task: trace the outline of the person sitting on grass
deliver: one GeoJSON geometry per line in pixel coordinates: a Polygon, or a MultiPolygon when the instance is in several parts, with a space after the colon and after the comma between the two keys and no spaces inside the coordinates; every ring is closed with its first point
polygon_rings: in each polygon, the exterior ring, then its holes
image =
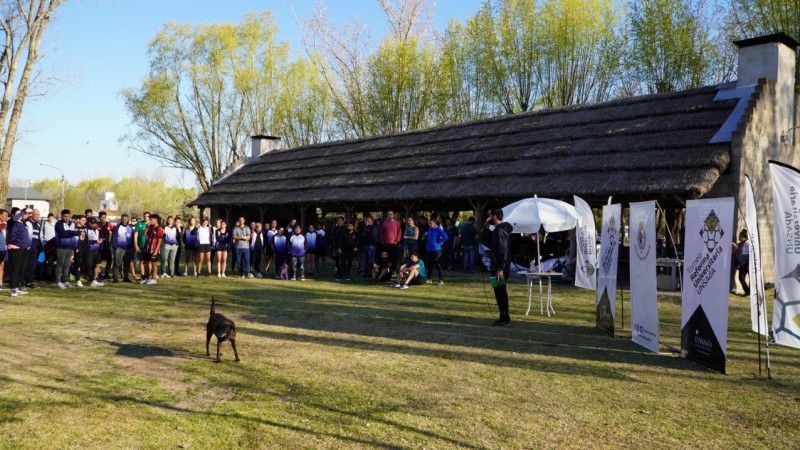
{"type": "Polygon", "coordinates": [[[373,283],[377,284],[383,281],[389,281],[391,277],[391,261],[389,257],[388,251],[385,250],[380,253],[379,259],[372,264],[371,275],[373,283]]]}
{"type": "Polygon", "coordinates": [[[410,284],[417,285],[422,285],[426,283],[427,276],[425,266],[422,260],[418,256],[416,252],[412,252],[404,265],[400,266],[398,282],[393,285],[394,287],[407,290],[410,284]]]}

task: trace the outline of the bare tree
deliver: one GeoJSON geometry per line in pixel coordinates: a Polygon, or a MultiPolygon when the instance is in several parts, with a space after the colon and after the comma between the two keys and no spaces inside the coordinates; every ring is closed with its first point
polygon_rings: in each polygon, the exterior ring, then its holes
{"type": "Polygon", "coordinates": [[[34,79],[34,69],[39,59],[39,50],[45,31],[51,20],[54,11],[63,4],[65,0],[5,0],[0,8],[0,23],[4,45],[0,58],[0,81],[2,85],[2,99],[0,99],[0,124],[2,128],[0,136],[0,198],[5,199],[8,191],[8,179],[12,155],[16,141],[24,105],[27,98],[31,93],[31,85],[34,79]]]}

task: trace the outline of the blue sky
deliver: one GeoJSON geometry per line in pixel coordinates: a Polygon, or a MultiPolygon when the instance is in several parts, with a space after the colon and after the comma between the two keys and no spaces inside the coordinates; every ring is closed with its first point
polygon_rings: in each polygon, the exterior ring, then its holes
{"type": "MultiPolygon", "coordinates": [[[[293,52],[303,53],[295,18],[311,16],[315,0],[258,1],[251,0],[71,0],[61,8],[55,21],[47,31],[43,48],[45,55],[41,65],[43,75],[56,81],[47,86],[48,95],[28,101],[24,110],[20,140],[15,147],[10,173],[10,180],[36,180],[61,177],[57,170],[40,166],[43,162],[60,168],[70,183],[105,176],[117,179],[137,173],[147,173],[157,169],[160,163],[130,151],[117,140],[127,132],[129,121],[119,95],[120,88],[137,86],[147,71],[147,43],[166,22],[190,23],[237,22],[248,11],[271,10],[279,27],[279,39],[290,42],[293,52]]],[[[357,16],[372,27],[372,38],[379,38],[385,29],[385,20],[376,0],[327,0],[328,15],[339,25],[357,16]]],[[[439,0],[435,17],[435,27],[442,31],[451,18],[465,19],[476,11],[482,0],[439,0]]],[[[164,169],[174,185],[192,186],[194,179],[177,171],[164,169]]]]}

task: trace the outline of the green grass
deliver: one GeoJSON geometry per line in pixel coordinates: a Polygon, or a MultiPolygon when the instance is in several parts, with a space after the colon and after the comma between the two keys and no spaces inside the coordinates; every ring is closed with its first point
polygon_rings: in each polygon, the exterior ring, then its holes
{"type": "MultiPolygon", "coordinates": [[[[795,448],[800,439],[800,350],[771,346],[774,381],[758,376],[757,337],[749,331],[749,304],[740,297],[731,297],[727,376],[669,354],[652,355],[629,340],[629,295],[625,295],[626,325],[614,339],[594,328],[594,293],[565,286],[554,286],[555,316],[523,315],[527,300],[523,281],[510,286],[513,326],[499,329],[488,326],[494,318],[492,293],[478,278],[453,277],[443,286],[414,287],[404,291],[360,283],[336,284],[327,278],[302,282],[205,278],[160,280],[157,286],[119,284],[62,291],[47,286],[21,298],[1,297],[0,330],[0,448],[497,448],[795,448]],[[223,345],[223,363],[214,365],[204,352],[205,326],[211,294],[217,298],[219,311],[236,321],[241,364],[234,363],[229,344],[223,345]]],[[[679,348],[680,298],[660,297],[662,343],[679,348]]]]}

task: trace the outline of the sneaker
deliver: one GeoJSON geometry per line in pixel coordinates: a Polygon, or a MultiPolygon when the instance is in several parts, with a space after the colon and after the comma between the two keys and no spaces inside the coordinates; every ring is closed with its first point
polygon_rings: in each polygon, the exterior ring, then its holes
{"type": "Polygon", "coordinates": [[[79,287],[83,287],[83,284],[81,280],[79,280],[76,282],[76,286],[79,287]]]}
{"type": "Polygon", "coordinates": [[[247,273],[246,278],[250,279],[254,278],[253,274],[251,273],[247,273]]]}
{"type": "Polygon", "coordinates": [[[56,284],[57,288],[62,289],[67,289],[67,286],[63,283],[60,282],[56,284]]]}
{"type": "Polygon", "coordinates": [[[22,289],[17,289],[17,293],[21,295],[24,295],[29,293],[26,290],[22,289]]]}
{"type": "Polygon", "coordinates": [[[226,274],[223,272],[221,275],[222,278],[226,278],[226,274]]]}
{"type": "Polygon", "coordinates": [[[393,288],[398,288],[402,285],[399,283],[392,283],[391,286],[393,288]]]}
{"type": "Polygon", "coordinates": [[[143,285],[148,283],[149,280],[147,279],[142,279],[139,283],[143,285]]]}
{"type": "Polygon", "coordinates": [[[263,276],[259,271],[257,274],[256,272],[255,278],[263,278],[263,276]]]}
{"type": "Polygon", "coordinates": [[[432,284],[432,280],[428,279],[427,281],[426,279],[426,284],[432,284]]]}
{"type": "Polygon", "coordinates": [[[105,284],[96,280],[93,280],[90,285],[90,286],[95,287],[105,286],[103,285],[105,284]]]}
{"type": "Polygon", "coordinates": [[[10,292],[10,296],[13,297],[17,297],[18,295],[18,290],[16,289],[12,289],[10,292]]]}
{"type": "Polygon", "coordinates": [[[68,282],[67,282],[63,284],[66,286],[64,287],[68,288],[72,288],[73,286],[68,282]]]}
{"type": "Polygon", "coordinates": [[[444,280],[439,280],[437,284],[438,285],[440,286],[444,284],[443,281],[444,280]]]}
{"type": "Polygon", "coordinates": [[[195,272],[197,273],[194,273],[195,278],[196,277],[199,277],[199,273],[195,272]]]}
{"type": "Polygon", "coordinates": [[[157,284],[157,280],[155,279],[149,279],[151,280],[147,280],[147,285],[153,285],[157,284]]]}
{"type": "Polygon", "coordinates": [[[299,280],[301,281],[305,281],[305,277],[303,276],[301,276],[299,280]]]}
{"type": "Polygon", "coordinates": [[[404,284],[400,286],[399,289],[408,289],[409,287],[408,285],[404,284]]]}
{"type": "Polygon", "coordinates": [[[501,327],[510,326],[512,322],[508,319],[498,319],[493,322],[492,326],[495,327],[501,327]]]}
{"type": "Polygon", "coordinates": [[[161,278],[169,278],[169,275],[166,273],[162,273],[161,276],[161,278]]]}
{"type": "Polygon", "coordinates": [[[187,274],[189,273],[184,272],[186,273],[181,274],[181,276],[186,277],[190,276],[187,274]]]}
{"type": "Polygon", "coordinates": [[[219,272],[217,275],[217,278],[221,278],[222,276],[219,272]]]}

